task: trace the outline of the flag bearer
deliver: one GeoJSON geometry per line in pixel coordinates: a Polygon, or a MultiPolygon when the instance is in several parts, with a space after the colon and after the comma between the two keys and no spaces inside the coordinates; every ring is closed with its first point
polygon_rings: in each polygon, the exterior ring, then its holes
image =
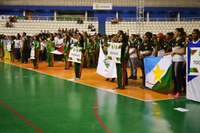
{"type": "MultiPolygon", "coordinates": [[[[76,80],[79,80],[81,78],[82,68],[83,62],[81,61],[81,63],[76,63],[75,61],[74,66],[74,68],[76,80]]],[[[74,42],[74,46],[82,47],[82,55],[81,60],[83,59],[84,55],[84,49],[85,49],[84,45],[84,41],[83,37],[81,33],[79,33],[78,36],[78,40],[75,44],[74,42]]]]}
{"type": "Polygon", "coordinates": [[[121,63],[117,63],[116,65],[117,69],[117,75],[118,87],[115,89],[124,89],[126,84],[128,84],[128,80],[127,76],[126,67],[129,55],[128,53],[129,51],[128,44],[128,40],[122,30],[119,30],[117,34],[118,40],[118,42],[122,43],[121,54],[121,63]]]}
{"type": "Polygon", "coordinates": [[[33,40],[31,50],[31,58],[33,62],[34,68],[34,69],[38,69],[39,63],[39,52],[40,46],[38,37],[35,35],[33,38],[33,40]]]}
{"type": "Polygon", "coordinates": [[[146,81],[145,77],[145,73],[144,68],[145,70],[144,63],[144,58],[148,56],[151,56],[152,54],[153,49],[150,43],[151,36],[148,34],[147,34],[143,36],[143,41],[138,47],[140,48],[138,49],[139,51],[138,53],[140,58],[141,64],[142,73],[142,77],[143,83],[142,81],[143,85],[140,87],[144,89],[146,88],[145,85],[145,79],[146,81]]]}
{"type": "Polygon", "coordinates": [[[53,66],[53,59],[54,61],[53,57],[54,57],[52,53],[51,52],[55,50],[55,44],[53,34],[51,34],[49,40],[47,42],[47,54],[48,62],[48,66],[51,67],[53,66]]]}

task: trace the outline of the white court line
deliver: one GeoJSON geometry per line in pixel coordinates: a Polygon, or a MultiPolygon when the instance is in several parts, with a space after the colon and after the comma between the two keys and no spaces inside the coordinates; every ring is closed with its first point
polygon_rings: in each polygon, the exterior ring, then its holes
{"type": "Polygon", "coordinates": [[[130,98],[135,99],[140,101],[149,102],[158,101],[171,100],[175,98],[169,98],[154,100],[145,100],[138,98],[123,94],[118,93],[114,90],[113,92],[113,89],[108,89],[110,90],[99,88],[98,88],[95,86],[89,85],[84,83],[78,82],[72,78],[71,79],[61,78],[63,77],[58,77],[54,75],[52,75],[42,72],[35,70],[37,69],[24,68],[21,66],[15,65],[17,64],[12,64],[8,62],[2,62],[4,63],[15,66],[28,70],[33,71],[46,75],[54,77],[65,80],[81,84],[87,86],[102,90],[108,92],[109,92],[120,95],[130,98]]]}

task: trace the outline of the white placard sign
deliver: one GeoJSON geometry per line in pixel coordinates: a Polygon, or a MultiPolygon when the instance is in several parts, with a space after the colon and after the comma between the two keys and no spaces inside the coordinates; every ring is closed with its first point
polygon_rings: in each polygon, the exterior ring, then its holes
{"type": "Polygon", "coordinates": [[[81,63],[82,51],[82,47],[78,47],[74,46],[70,48],[70,53],[69,54],[68,61],[76,62],[77,63],[81,63]]]}

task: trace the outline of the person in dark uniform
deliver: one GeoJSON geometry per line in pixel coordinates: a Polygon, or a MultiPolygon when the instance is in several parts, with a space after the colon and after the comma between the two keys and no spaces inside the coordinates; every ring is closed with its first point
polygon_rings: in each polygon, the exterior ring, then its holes
{"type": "Polygon", "coordinates": [[[139,46],[138,50],[139,50],[138,54],[139,54],[141,64],[142,74],[142,78],[143,82],[141,83],[143,83],[141,87],[141,88],[146,89],[145,84],[145,77],[144,62],[144,58],[148,56],[151,56],[152,54],[153,49],[150,43],[150,41],[151,37],[147,34],[143,36],[143,41],[139,46]]]}
{"type": "Polygon", "coordinates": [[[25,32],[22,34],[22,39],[21,43],[22,41],[21,50],[21,56],[22,54],[21,62],[24,63],[28,63],[28,47],[29,43],[28,45],[29,42],[25,32]]]}

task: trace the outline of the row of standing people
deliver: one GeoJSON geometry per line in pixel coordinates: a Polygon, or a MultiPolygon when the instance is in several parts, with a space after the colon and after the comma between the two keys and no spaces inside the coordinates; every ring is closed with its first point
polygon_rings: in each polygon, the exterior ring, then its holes
{"type": "MultiPolygon", "coordinates": [[[[129,79],[137,79],[137,68],[139,63],[142,71],[142,78],[143,84],[142,88],[146,88],[145,86],[145,82],[144,63],[143,59],[148,56],[163,56],[171,54],[173,58],[173,66],[174,92],[176,97],[180,96],[183,87],[185,92],[185,68],[185,62],[184,57],[187,44],[189,42],[195,37],[191,36],[186,36],[183,28],[176,28],[174,32],[167,33],[165,36],[162,34],[154,35],[150,32],[146,32],[142,39],[140,36],[133,34],[130,37],[121,30],[115,35],[107,36],[100,38],[102,36],[96,36],[90,37],[84,31],[82,34],[78,32],[74,33],[68,32],[64,34],[60,34],[56,35],[50,34],[50,36],[45,38],[37,39],[37,36],[34,36],[32,42],[31,47],[35,47],[38,52],[36,52],[37,59],[33,60],[34,66],[36,68],[38,68],[39,56],[39,51],[47,50],[48,63],[49,66],[53,66],[53,57],[50,52],[55,50],[62,46],[64,47],[64,54],[65,68],[68,69],[70,64],[67,60],[69,53],[71,45],[75,45],[79,46],[83,48],[82,60],[82,64],[75,64],[76,79],[81,79],[81,69],[83,66],[90,67],[92,62],[95,68],[97,64],[98,54],[100,44],[104,47],[104,51],[106,54],[106,47],[108,47],[108,41],[119,42],[123,43],[121,53],[122,57],[121,60],[122,64],[116,64],[117,69],[117,73],[118,87],[116,87],[120,89],[124,89],[126,84],[128,84],[128,75],[126,69],[128,63],[130,65],[131,73],[129,79]],[[45,43],[41,44],[45,41],[43,40],[46,39],[45,43]]],[[[16,40],[15,45],[18,44],[22,57],[22,63],[28,62],[28,51],[30,42],[28,40],[25,33],[21,36],[21,40],[16,40]]],[[[199,30],[197,29],[193,31],[199,34],[199,30]]],[[[15,53],[19,53],[19,50],[16,51],[15,53]]]]}

